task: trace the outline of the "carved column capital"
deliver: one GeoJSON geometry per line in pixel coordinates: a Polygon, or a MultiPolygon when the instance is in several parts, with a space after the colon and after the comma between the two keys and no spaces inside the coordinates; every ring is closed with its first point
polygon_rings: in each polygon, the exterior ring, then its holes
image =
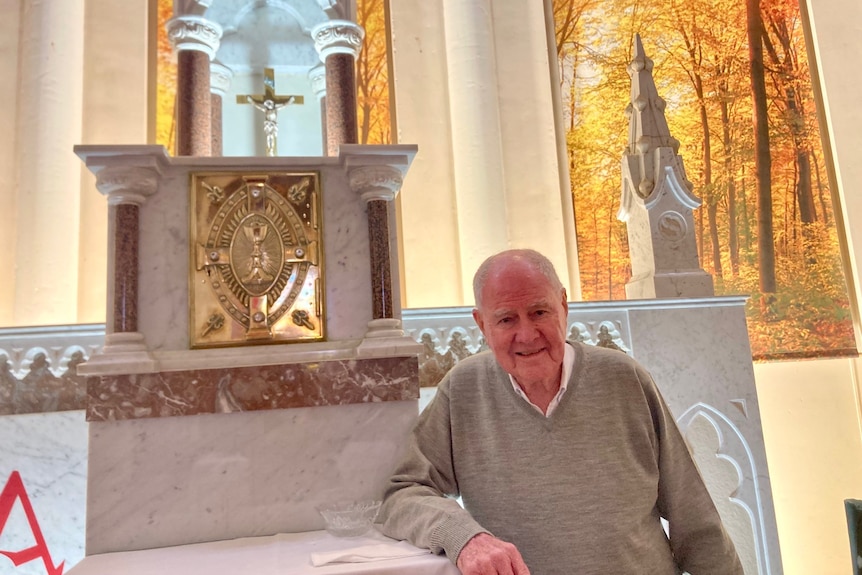
{"type": "Polygon", "coordinates": [[[108,198],[109,205],[131,204],[141,205],[145,202],[147,197],[152,195],[158,190],[159,174],[155,169],[143,167],[133,167],[115,166],[102,169],[96,175],[97,179],[96,186],[99,191],[108,198]]]}
{"type": "Polygon", "coordinates": [[[308,74],[309,79],[311,83],[314,94],[319,99],[326,97],[326,68],[324,64],[319,64],[311,69],[308,74]]]}
{"type": "Polygon", "coordinates": [[[233,74],[232,70],[217,60],[210,62],[210,87],[211,93],[224,97],[229,90],[233,74]]]}
{"type": "Polygon", "coordinates": [[[200,16],[185,15],[175,17],[167,22],[167,28],[169,39],[176,50],[194,50],[206,53],[211,60],[215,57],[223,31],[221,25],[200,16]]]}
{"type": "Polygon", "coordinates": [[[311,32],[315,47],[323,62],[328,56],[334,54],[348,54],[356,58],[360,51],[365,32],[363,28],[356,23],[346,20],[330,20],[314,27],[311,32]]]}
{"type": "Polygon", "coordinates": [[[348,174],[351,190],[361,195],[362,199],[366,202],[377,200],[392,201],[400,191],[403,181],[403,176],[400,170],[391,166],[383,165],[381,166],[364,166],[351,169],[348,174]]]}

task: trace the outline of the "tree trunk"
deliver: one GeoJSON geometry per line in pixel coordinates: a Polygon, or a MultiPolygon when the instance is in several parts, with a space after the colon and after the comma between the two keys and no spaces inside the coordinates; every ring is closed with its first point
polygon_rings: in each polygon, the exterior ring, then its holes
{"type": "Polygon", "coordinates": [[[730,125],[729,98],[726,81],[722,81],[720,88],[721,92],[720,97],[721,121],[722,125],[724,156],[724,176],[727,188],[728,214],[728,234],[731,268],[733,277],[739,274],[739,247],[736,208],[736,193],[735,178],[733,172],[732,147],[733,147],[730,125]]]}
{"type": "Polygon", "coordinates": [[[761,293],[774,293],[776,289],[775,258],[772,214],[771,161],[768,122],[767,97],[765,83],[762,38],[763,31],[759,0],[746,0],[747,22],[747,32],[749,44],[750,75],[754,109],[755,161],[758,208],[758,256],[761,293]]]}
{"type": "Polygon", "coordinates": [[[712,248],[713,267],[716,277],[723,277],[720,249],[718,238],[717,217],[717,206],[718,202],[712,180],[711,159],[711,141],[708,118],[703,92],[703,83],[699,74],[695,74],[695,88],[698,96],[703,140],[703,160],[704,196],[703,200],[707,206],[708,214],[709,232],[712,248]]]}
{"type": "Polygon", "coordinates": [[[817,160],[816,154],[811,150],[811,161],[813,165],[813,171],[816,181],[818,200],[821,207],[821,212],[823,215],[823,221],[826,226],[829,226],[830,222],[829,212],[824,196],[824,187],[821,178],[820,164],[817,160]]]}
{"type": "Polygon", "coordinates": [[[751,234],[746,191],[747,181],[743,173],[740,188],[740,204],[742,209],[742,213],[743,237],[745,241],[745,248],[746,252],[750,252],[751,248],[751,234]]]}

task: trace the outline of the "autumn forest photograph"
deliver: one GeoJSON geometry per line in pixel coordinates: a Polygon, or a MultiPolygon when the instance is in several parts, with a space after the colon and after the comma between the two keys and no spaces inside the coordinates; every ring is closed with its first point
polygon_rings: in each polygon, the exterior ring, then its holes
{"type": "Polygon", "coordinates": [[[654,63],[653,74],[672,136],[678,140],[687,175],[703,205],[694,212],[700,266],[714,276],[716,295],[746,295],[749,336],[755,360],[856,354],[853,327],[825,155],[823,151],[801,14],[796,0],[658,0],[650,3],[628,0],[557,0],[553,2],[556,46],[572,192],[575,208],[582,293],[586,300],[625,300],[625,284],[630,275],[626,226],[616,218],[620,199],[620,160],[628,142],[624,112],[631,93],[627,65],[632,60],[635,34],[641,37],[646,54],[654,63]]]}

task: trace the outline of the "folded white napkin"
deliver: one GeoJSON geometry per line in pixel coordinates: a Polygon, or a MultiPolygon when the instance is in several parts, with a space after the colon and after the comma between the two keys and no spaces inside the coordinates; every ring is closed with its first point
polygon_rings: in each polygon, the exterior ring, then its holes
{"type": "Polygon", "coordinates": [[[356,563],[376,561],[429,554],[430,550],[418,548],[405,541],[393,541],[353,547],[335,551],[310,553],[313,566],[320,566],[332,563],[356,563]]]}

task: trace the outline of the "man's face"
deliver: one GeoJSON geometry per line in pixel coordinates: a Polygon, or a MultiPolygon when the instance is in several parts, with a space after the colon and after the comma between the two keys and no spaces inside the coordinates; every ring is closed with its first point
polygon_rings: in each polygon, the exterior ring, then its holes
{"type": "Polygon", "coordinates": [[[473,316],[500,365],[525,389],[537,385],[559,383],[564,355],[566,318],[568,310],[565,290],[556,290],[543,274],[521,259],[509,259],[500,262],[494,266],[488,276],[481,294],[481,307],[473,310],[473,316]]]}

